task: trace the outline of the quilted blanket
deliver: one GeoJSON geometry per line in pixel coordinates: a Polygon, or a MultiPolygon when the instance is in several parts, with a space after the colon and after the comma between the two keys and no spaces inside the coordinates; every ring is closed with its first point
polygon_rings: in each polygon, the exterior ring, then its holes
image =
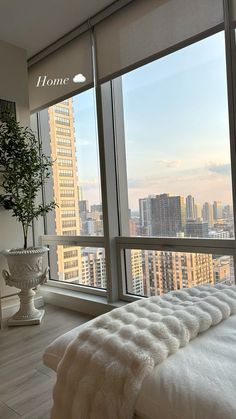
{"type": "Polygon", "coordinates": [[[155,367],[180,348],[185,346],[200,333],[205,332],[212,326],[217,325],[232,314],[236,314],[236,286],[219,285],[214,287],[208,286],[203,286],[171,292],[161,297],[154,297],[143,299],[114,310],[99,317],[81,331],[76,339],[69,345],[57,371],[57,380],[54,390],[54,404],[51,414],[51,419],[130,419],[134,416],[135,403],[144,379],[155,367]]]}

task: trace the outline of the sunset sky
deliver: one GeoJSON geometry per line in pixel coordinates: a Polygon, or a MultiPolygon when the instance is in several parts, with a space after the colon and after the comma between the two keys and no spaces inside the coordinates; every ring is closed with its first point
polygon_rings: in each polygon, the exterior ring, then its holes
{"type": "MultiPolygon", "coordinates": [[[[138,199],[152,194],[169,193],[173,195],[194,195],[197,202],[220,200],[226,204],[232,202],[231,193],[230,158],[226,82],[226,75],[224,53],[224,34],[220,33],[122,76],[123,86],[126,149],[129,196],[129,205],[132,210],[138,209],[138,199]]],[[[89,200],[90,204],[99,202],[98,169],[97,148],[93,90],[77,95],[73,100],[76,135],[79,181],[83,189],[85,199],[89,200]]]]}

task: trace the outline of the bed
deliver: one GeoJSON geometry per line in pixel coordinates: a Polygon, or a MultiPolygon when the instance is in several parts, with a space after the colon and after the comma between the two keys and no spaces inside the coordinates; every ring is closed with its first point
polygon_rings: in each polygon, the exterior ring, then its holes
{"type": "MultiPolygon", "coordinates": [[[[236,413],[236,314],[234,314],[216,326],[199,335],[186,346],[180,349],[174,354],[168,357],[164,362],[157,366],[153,370],[144,380],[135,407],[135,419],[236,419],[236,413]]],[[[46,348],[43,358],[44,364],[56,372],[59,364],[65,353],[68,346],[83,329],[96,320],[95,318],[89,322],[72,330],[58,338],[46,348]]]]}

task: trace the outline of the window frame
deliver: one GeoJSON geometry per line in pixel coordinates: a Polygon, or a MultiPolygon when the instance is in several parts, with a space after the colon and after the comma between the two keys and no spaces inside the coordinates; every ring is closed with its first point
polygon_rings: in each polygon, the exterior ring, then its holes
{"type": "MultiPolygon", "coordinates": [[[[120,300],[133,301],[143,297],[126,294],[126,279],[129,269],[125,260],[125,249],[157,250],[164,251],[187,252],[191,249],[192,253],[207,253],[223,255],[229,255],[234,257],[234,271],[236,275],[236,239],[213,239],[138,237],[130,237],[128,230],[128,200],[125,151],[124,128],[121,80],[117,79],[100,84],[97,80],[96,45],[92,34],[92,49],[94,72],[94,88],[95,94],[100,170],[101,188],[103,208],[104,236],[57,236],[48,234],[48,222],[44,220],[44,235],[41,239],[41,243],[46,245],[71,244],[78,246],[101,247],[105,249],[107,280],[107,291],[84,286],[65,283],[53,280],[48,280],[51,285],[99,295],[106,295],[108,303],[120,300]]],[[[194,37],[178,44],[171,48],[126,70],[129,71],[179,50],[196,42],[202,40],[223,30],[225,35],[225,45],[228,101],[230,144],[233,205],[234,229],[236,236],[236,117],[235,113],[236,105],[236,51],[231,6],[229,0],[223,0],[224,6],[224,23],[194,37]]],[[[40,117],[36,116],[39,123],[40,117]]],[[[44,191],[44,196],[48,195],[44,191]]]]}

